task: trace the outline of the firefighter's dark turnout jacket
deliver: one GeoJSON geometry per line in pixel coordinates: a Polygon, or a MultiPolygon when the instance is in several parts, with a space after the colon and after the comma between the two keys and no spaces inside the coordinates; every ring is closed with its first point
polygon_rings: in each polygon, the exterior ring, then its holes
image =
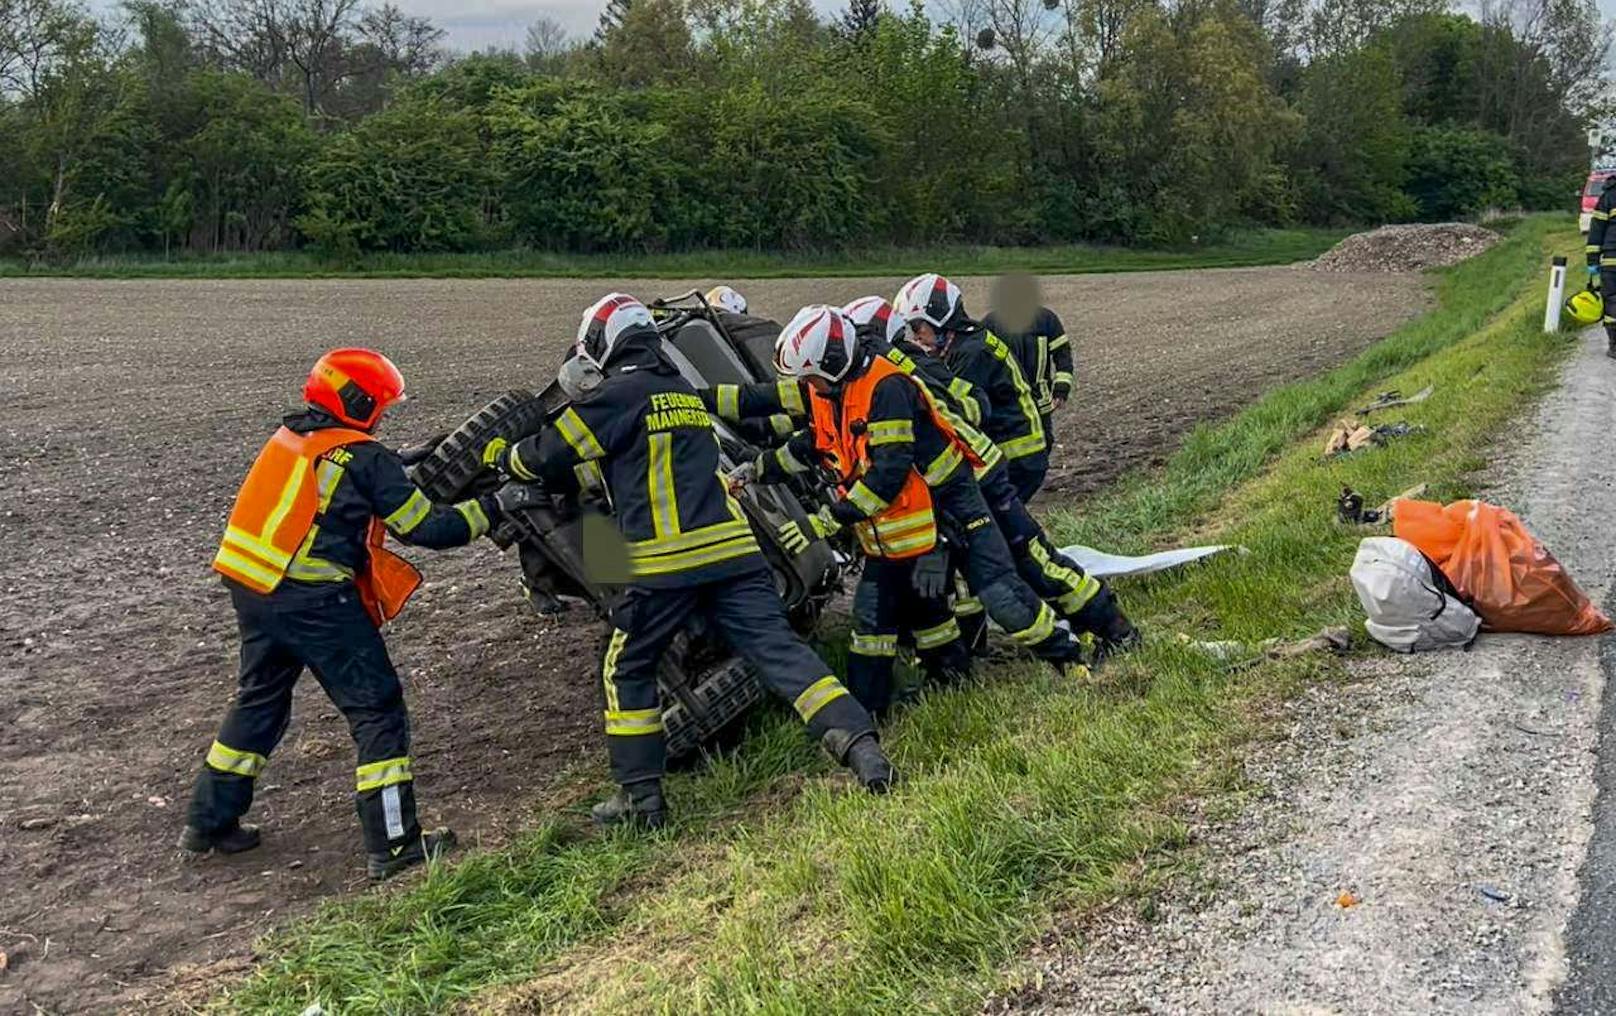
{"type": "MultiPolygon", "coordinates": [[[[865,427],[870,436],[867,464],[858,485],[830,508],[839,522],[852,523],[869,516],[901,488],[911,470],[918,471],[932,491],[935,508],[960,543],[968,586],[993,618],[1007,633],[1042,657],[1059,663],[1076,658],[1079,648],[1068,632],[1056,627],[1054,612],[1018,577],[1016,563],[978,487],[963,442],[950,437],[934,422],[932,398],[918,381],[900,372],[880,380],[871,396],[865,427]],[[860,485],[875,496],[873,501],[858,493],[860,485]]],[[[703,394],[716,411],[754,417],[796,412],[810,397],[806,383],[787,381],[772,384],[724,385],[703,394]]],[[[807,470],[824,459],[812,433],[803,432],[763,457],[763,480],[776,481],[807,470]]],[[[843,384],[850,383],[869,369],[869,353],[843,384]]]]}
{"type": "Polygon", "coordinates": [[[720,477],[720,448],[703,401],[659,351],[661,338],[649,330],[620,340],[599,389],[561,413],[552,426],[512,447],[508,465],[516,477],[564,485],[594,479],[605,485],[629,553],[630,585],[614,612],[602,662],[605,725],[614,778],[625,785],[661,777],[666,759],[656,669],[663,652],[696,613],[705,616],[755,669],[763,685],[792,705],[804,722],[831,746],[873,730],[873,721],[819,657],[792,630],[752,529],[720,477]]]}
{"type": "Polygon", "coordinates": [[[962,389],[979,404],[980,428],[994,441],[1008,461],[1011,478],[1023,501],[1028,501],[1041,485],[1048,466],[1048,452],[1043,424],[1035,395],[1010,347],[983,327],[974,324],[954,334],[943,353],[946,364],[955,377],[969,387],[962,389]]]}
{"type": "Polygon", "coordinates": [[[1590,225],[1585,246],[1587,266],[1600,268],[1601,295],[1605,301],[1603,322],[1612,341],[1616,343],[1616,229],[1611,228],[1612,217],[1616,215],[1616,175],[1606,179],[1604,188],[1590,218],[1590,225]]]}
{"type": "MultiPolygon", "coordinates": [[[[420,835],[414,800],[408,719],[401,684],[376,624],[361,601],[353,577],[366,569],[372,520],[380,519],[392,535],[415,545],[438,549],[464,545],[486,532],[497,508],[490,499],[445,507],[435,505],[408,479],[397,453],[377,442],[360,440],[330,449],[314,462],[319,502],[314,520],[270,592],[258,592],[226,576],[242,639],[239,691],[197,778],[187,821],[205,834],[230,828],[250,809],[254,784],[289,723],[294,682],[307,667],[347,719],[357,747],[356,801],[367,851],[382,855],[401,849],[420,835]]],[[[283,426],[296,434],[308,434],[342,426],[322,412],[310,411],[287,416],[283,426]]]]}
{"type": "Polygon", "coordinates": [[[999,337],[1013,352],[1028,383],[1032,386],[1038,410],[1042,416],[1047,438],[1053,439],[1049,427],[1055,401],[1069,398],[1074,378],[1073,353],[1068,335],[1060,318],[1049,307],[1040,307],[1029,329],[1019,332],[1006,327],[996,314],[991,313],[983,320],[983,327],[990,333],[999,337]]]}

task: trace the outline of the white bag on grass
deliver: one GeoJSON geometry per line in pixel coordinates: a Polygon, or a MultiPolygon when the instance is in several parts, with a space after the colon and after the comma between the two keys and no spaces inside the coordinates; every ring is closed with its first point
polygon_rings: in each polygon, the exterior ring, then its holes
{"type": "Polygon", "coordinates": [[[1467,646],[1476,638],[1481,619],[1458,598],[1452,586],[1419,550],[1406,541],[1388,537],[1372,537],[1361,542],[1349,575],[1367,616],[1366,627],[1370,636],[1388,648],[1405,653],[1467,646]]]}

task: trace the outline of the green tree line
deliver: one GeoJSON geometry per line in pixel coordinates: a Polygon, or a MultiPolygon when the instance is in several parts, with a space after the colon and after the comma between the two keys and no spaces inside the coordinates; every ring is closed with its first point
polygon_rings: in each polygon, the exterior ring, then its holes
{"type": "Polygon", "coordinates": [[[526,50],[450,55],[430,22],[352,0],[128,0],[117,17],[95,18],[68,0],[0,0],[0,253],[49,260],[120,251],[256,251],[307,247],[339,258],[363,251],[464,251],[519,246],[570,252],[687,250],[705,248],[818,249],[877,244],[1102,242],[1180,244],[1243,226],[1443,219],[1500,207],[1567,208],[1589,161],[1584,129],[1598,113],[1608,34],[1590,0],[1504,0],[1478,19],[1433,0],[959,0],[947,17],[860,0],[827,21],[803,0],[612,0],[593,39],[568,41],[551,22],[534,25],[526,50]]]}

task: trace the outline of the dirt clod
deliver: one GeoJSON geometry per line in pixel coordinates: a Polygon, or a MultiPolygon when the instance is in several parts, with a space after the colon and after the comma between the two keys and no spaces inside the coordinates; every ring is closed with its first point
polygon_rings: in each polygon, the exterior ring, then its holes
{"type": "Polygon", "coordinates": [[[1349,236],[1312,263],[1313,270],[1330,272],[1369,272],[1416,273],[1430,268],[1450,266],[1483,252],[1501,239],[1499,234],[1479,226],[1465,223],[1389,225],[1349,236]]]}

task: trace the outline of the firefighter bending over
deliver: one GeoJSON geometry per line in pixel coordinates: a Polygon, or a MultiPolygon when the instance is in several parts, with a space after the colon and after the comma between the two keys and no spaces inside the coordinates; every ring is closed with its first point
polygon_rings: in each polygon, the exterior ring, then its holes
{"type": "Polygon", "coordinates": [[[861,585],[853,603],[854,628],[849,672],[861,655],[890,656],[903,621],[899,604],[920,592],[928,598],[940,595],[947,584],[941,555],[934,555],[941,522],[958,545],[967,583],[994,620],[1017,641],[1067,673],[1082,675],[1081,647],[1070,631],[1018,576],[1008,548],[972,476],[977,458],[938,411],[923,387],[891,362],[859,344],[854,323],[838,307],[812,306],[803,309],[783,331],[776,349],[776,368],[789,382],[775,385],[719,386],[711,396],[723,415],[753,416],[784,412],[807,416],[812,425],[779,448],[763,454],[753,468],[764,481],[778,480],[822,464],[836,477],[841,496],[810,520],[817,534],[825,537],[851,524],[866,555],[883,563],[871,588],[861,585]],[[916,558],[909,572],[886,564],[916,558]]]}
{"type": "Polygon", "coordinates": [[[491,445],[484,457],[514,479],[557,485],[574,483],[581,470],[600,476],[609,491],[629,557],[630,584],[611,616],[611,630],[602,665],[608,750],[618,793],[593,809],[600,824],[634,823],[657,828],[667,820],[661,781],[666,756],[656,671],[662,653],[696,613],[705,615],[756,671],[762,684],[789,703],[829,752],[873,792],[885,791],[895,776],[877,741],[872,719],[818,656],[793,631],[749,523],[719,477],[720,453],[711,418],[693,389],[661,351],[661,340],[648,309],[629,295],[608,294],[584,314],[563,384],[575,401],[544,432],[509,448],[491,445]]]}
{"type": "Polygon", "coordinates": [[[398,455],[372,438],[387,407],[404,398],[404,378],[388,358],[370,350],[348,348],[327,353],[314,365],[303,391],[307,410],[289,415],[261,450],[237,497],[214,567],[223,575],[236,612],[242,644],[238,695],[197,776],[181,846],[188,851],[234,853],[258,846],[260,831],[239,821],[252,804],[254,784],[288,725],[294,684],[307,667],[347,720],[358,751],[355,795],[371,879],[383,879],[453,845],[453,834],[445,828],[423,833],[417,819],[406,708],[402,687],[378,628],[397,614],[420,580],[414,568],[382,547],[387,531],[408,543],[436,549],[464,546],[487,531],[501,509],[493,496],[438,508],[408,480],[398,455]]]}
{"type": "MultiPolygon", "coordinates": [[[[1022,578],[1080,635],[1093,637],[1093,660],[1098,663],[1114,652],[1135,647],[1141,640],[1108,585],[1084,572],[1083,568],[1056,547],[1022,501],[1010,481],[1003,453],[965,417],[979,405],[970,397],[971,387],[956,379],[942,359],[914,341],[907,328],[884,297],[872,296],[850,302],[844,310],[859,328],[860,340],[922,383],[932,397],[933,404],[980,460],[974,471],[980,490],[1009,546],[1022,578]]],[[[972,651],[985,650],[986,618],[978,601],[963,596],[957,605],[963,638],[972,651]]]]}

